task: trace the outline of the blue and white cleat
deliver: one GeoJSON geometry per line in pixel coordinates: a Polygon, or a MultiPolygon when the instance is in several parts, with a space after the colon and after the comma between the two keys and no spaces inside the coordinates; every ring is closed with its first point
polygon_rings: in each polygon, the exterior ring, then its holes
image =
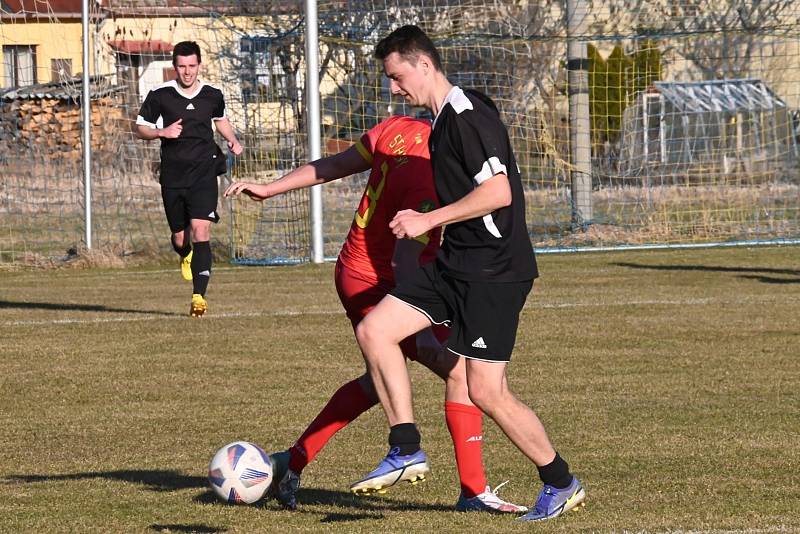
{"type": "Polygon", "coordinates": [[[527,507],[505,501],[497,495],[497,491],[509,481],[505,481],[493,490],[487,485],[484,492],[471,498],[466,498],[462,492],[456,504],[456,510],[460,512],[468,512],[477,511],[495,513],[523,513],[528,511],[527,507]]]}
{"type": "Polygon", "coordinates": [[[350,486],[351,492],[358,495],[364,495],[374,493],[385,493],[388,488],[402,481],[409,481],[412,485],[424,480],[426,475],[430,470],[426,454],[421,450],[409,455],[399,455],[399,447],[393,447],[375,470],[367,474],[364,478],[350,486]]]}
{"type": "Polygon", "coordinates": [[[517,520],[526,521],[540,521],[554,518],[568,511],[580,506],[585,506],[585,502],[586,494],[579,480],[573,476],[573,480],[567,488],[559,489],[549,485],[545,485],[538,497],[532,511],[521,517],[517,520]]]}

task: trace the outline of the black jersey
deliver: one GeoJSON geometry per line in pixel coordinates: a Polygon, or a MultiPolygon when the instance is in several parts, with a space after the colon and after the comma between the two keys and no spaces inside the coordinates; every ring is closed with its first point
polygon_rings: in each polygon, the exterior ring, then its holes
{"type": "Polygon", "coordinates": [[[161,138],[161,162],[160,181],[163,187],[176,188],[190,187],[195,181],[209,175],[209,166],[214,166],[217,175],[225,173],[225,156],[214,140],[212,121],[225,118],[225,105],[222,92],[217,88],[201,83],[193,94],[185,95],[179,91],[177,82],[173,80],[153,88],[147,95],[137,118],[137,124],[153,127],[166,127],[180,119],[182,128],[180,136],[175,139],[161,138]]]}
{"type": "Polygon", "coordinates": [[[468,194],[484,181],[500,173],[507,174],[513,199],[509,206],[496,210],[482,217],[449,224],[445,228],[444,239],[437,258],[444,272],[457,279],[479,281],[506,282],[531,280],[538,276],[537,266],[525,219],[525,202],[519,170],[510,143],[507,131],[496,112],[475,97],[466,95],[459,87],[452,87],[435,119],[429,143],[436,189],[442,206],[454,203],[468,194]]]}

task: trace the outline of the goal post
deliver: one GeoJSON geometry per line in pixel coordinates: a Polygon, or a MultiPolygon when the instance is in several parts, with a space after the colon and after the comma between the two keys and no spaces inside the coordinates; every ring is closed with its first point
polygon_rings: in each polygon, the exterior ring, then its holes
{"type": "MultiPolygon", "coordinates": [[[[203,52],[203,81],[221,88],[226,98],[228,115],[246,149],[242,157],[232,158],[227,180],[271,181],[314,158],[342,151],[389,114],[427,115],[393,98],[372,51],[379,39],[402,24],[420,24],[440,48],[447,77],[455,84],[484,91],[497,102],[519,163],[526,197],[528,229],[537,250],[558,250],[705,245],[719,243],[790,243],[800,239],[800,34],[800,4],[789,0],[700,2],[684,0],[667,4],[642,0],[578,0],[433,2],[308,0],[304,1],[204,0],[185,5],[171,0],[104,0],[88,3],[89,38],[82,37],[82,0],[24,3],[12,0],[0,14],[0,81],[0,262],[65,259],[69,252],[89,245],[125,258],[171,254],[158,185],[158,143],[137,140],[130,129],[147,91],[171,77],[171,49],[180,40],[197,40],[203,52]],[[84,144],[80,125],[85,112],[92,138],[84,144]],[[92,70],[84,73],[82,52],[88,44],[92,70]],[[318,86],[307,72],[318,72],[318,86]]],[[[286,264],[336,257],[367,178],[361,175],[260,202],[220,198],[220,213],[228,214],[212,232],[214,252],[241,263],[286,264]]]]}

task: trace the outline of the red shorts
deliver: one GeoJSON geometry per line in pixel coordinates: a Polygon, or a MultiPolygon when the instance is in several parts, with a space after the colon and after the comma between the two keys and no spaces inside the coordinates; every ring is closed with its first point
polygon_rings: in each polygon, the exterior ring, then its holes
{"type": "MultiPolygon", "coordinates": [[[[335,272],[335,284],[341,302],[352,325],[354,330],[356,326],[394,287],[390,284],[364,280],[358,273],[344,266],[337,261],[335,272]]],[[[417,353],[415,336],[410,336],[399,343],[404,354],[408,359],[416,360],[417,353]]],[[[444,343],[449,335],[449,328],[443,325],[432,325],[433,332],[440,343],[444,343]]]]}

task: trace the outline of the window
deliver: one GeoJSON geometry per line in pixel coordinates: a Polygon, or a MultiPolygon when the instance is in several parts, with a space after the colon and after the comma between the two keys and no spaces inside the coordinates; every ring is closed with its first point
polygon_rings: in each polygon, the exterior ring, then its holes
{"type": "Polygon", "coordinates": [[[3,86],[11,88],[23,87],[37,83],[36,74],[36,47],[33,45],[12,45],[10,46],[3,46],[3,86]]]}
{"type": "Polygon", "coordinates": [[[266,37],[245,37],[240,40],[240,52],[241,68],[240,73],[243,102],[279,101],[288,98],[287,75],[283,68],[277,48],[271,46],[272,40],[266,37]]]}
{"type": "Polygon", "coordinates": [[[72,76],[72,59],[51,59],[51,80],[54,82],[70,79],[72,76]]]}

